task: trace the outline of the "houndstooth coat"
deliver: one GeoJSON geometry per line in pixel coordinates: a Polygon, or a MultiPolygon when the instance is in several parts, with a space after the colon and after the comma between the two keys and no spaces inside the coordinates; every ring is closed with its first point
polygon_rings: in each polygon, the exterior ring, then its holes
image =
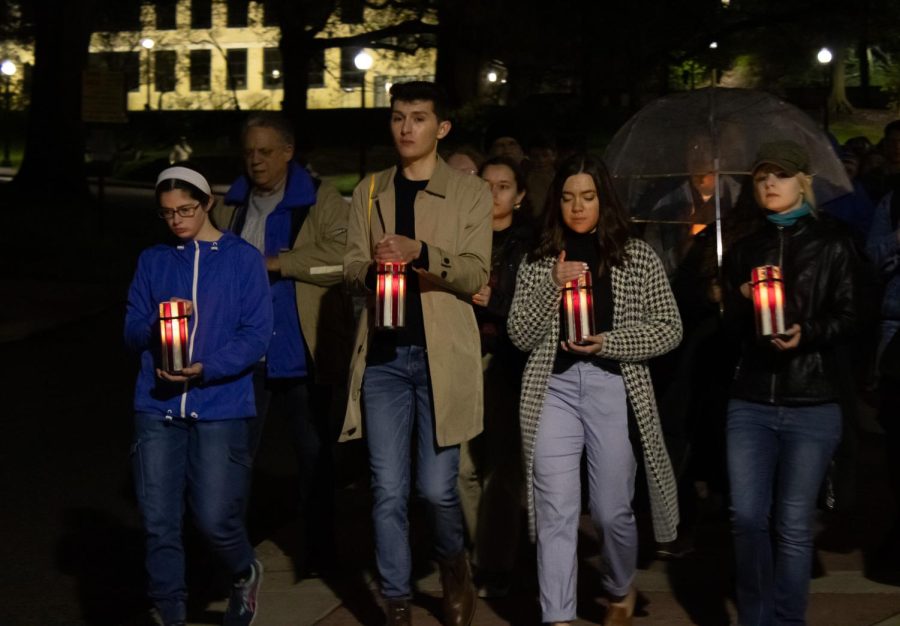
{"type": "MultiPolygon", "coordinates": [[[[631,238],[626,245],[627,259],[624,264],[612,269],[612,287],[614,302],[613,329],[605,333],[600,356],[619,361],[629,401],[635,416],[642,446],[655,536],[659,543],[674,540],[679,519],[676,486],[673,471],[664,443],[649,372],[646,361],[671,350],[680,343],[682,332],[681,320],[668,282],[659,259],[653,250],[641,240],[631,238]]],[[[509,337],[518,348],[530,353],[523,378],[520,408],[520,419],[526,473],[530,536],[535,540],[535,520],[533,482],[535,440],[549,379],[559,344],[561,291],[551,279],[551,270],[557,259],[546,257],[534,262],[524,261],[518,272],[516,289],[507,323],[509,337]]]]}

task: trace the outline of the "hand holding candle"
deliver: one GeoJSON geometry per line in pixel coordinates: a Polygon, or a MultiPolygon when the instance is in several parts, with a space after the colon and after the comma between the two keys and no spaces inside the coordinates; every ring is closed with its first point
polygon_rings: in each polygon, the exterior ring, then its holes
{"type": "Polygon", "coordinates": [[[772,340],[772,344],[780,351],[785,351],[797,348],[799,345],[801,338],[801,328],[799,324],[794,324],[789,328],[788,328],[782,336],[774,337],[772,340]]]}
{"type": "Polygon", "coordinates": [[[171,382],[184,382],[202,377],[203,367],[202,363],[194,363],[181,369],[181,374],[172,374],[161,369],[157,368],[156,372],[158,377],[171,382]]]}
{"type": "Polygon", "coordinates": [[[376,263],[409,263],[420,257],[422,246],[421,242],[401,235],[389,234],[384,237],[375,245],[373,257],[376,263]]]}
{"type": "Polygon", "coordinates": [[[561,350],[568,352],[578,353],[586,355],[597,355],[602,349],[604,338],[603,334],[585,336],[581,343],[575,343],[571,340],[560,343],[561,350]]]}
{"type": "Polygon", "coordinates": [[[581,261],[565,261],[566,254],[563,250],[558,257],[557,262],[553,267],[551,273],[552,280],[558,287],[562,288],[568,283],[573,280],[577,280],[579,276],[589,269],[587,264],[581,261]]]}

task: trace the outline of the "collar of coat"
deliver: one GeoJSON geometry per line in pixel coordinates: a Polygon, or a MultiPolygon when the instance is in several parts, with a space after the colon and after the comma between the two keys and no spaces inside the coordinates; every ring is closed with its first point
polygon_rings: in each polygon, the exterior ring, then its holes
{"type": "MultiPolygon", "coordinates": [[[[278,207],[287,207],[291,208],[314,205],[316,198],[316,186],[311,176],[305,168],[293,161],[289,164],[283,199],[278,207]]],[[[224,201],[226,205],[246,205],[251,189],[250,179],[245,175],[241,175],[232,185],[226,194],[224,201]]]]}
{"type": "MultiPolygon", "coordinates": [[[[433,172],[424,191],[429,194],[442,198],[446,198],[450,178],[454,170],[438,155],[436,155],[437,161],[433,172]]],[[[393,186],[395,177],[398,171],[398,165],[384,171],[386,175],[382,176],[376,174],[376,180],[375,195],[378,196],[393,186]]]]}

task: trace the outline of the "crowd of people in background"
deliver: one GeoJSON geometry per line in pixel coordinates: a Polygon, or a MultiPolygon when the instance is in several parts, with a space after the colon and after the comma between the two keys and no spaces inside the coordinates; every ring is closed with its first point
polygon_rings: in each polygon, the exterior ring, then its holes
{"type": "MultiPolygon", "coordinates": [[[[510,594],[525,535],[535,543],[541,622],[566,625],[576,619],[578,522],[585,507],[601,541],[606,626],[633,624],[639,536],[636,511],[649,514],[657,559],[679,559],[693,551],[701,510],[730,511],[735,558],[736,601],[739,625],[804,624],[815,542],[814,517],[824,491],[834,541],[853,544],[852,510],[861,401],[873,404],[885,436],[891,492],[900,509],[900,133],[900,121],[889,123],[877,146],[861,136],[832,144],[853,185],[852,193],[818,204],[807,151],[788,137],[761,145],[747,177],[718,175],[702,164],[651,201],[653,221],[633,225],[602,160],[581,150],[562,150],[548,134],[498,125],[485,136],[484,151],[468,144],[441,151],[453,129],[443,90],[432,82],[393,84],[389,122],[398,164],[362,178],[349,203],[295,159],[295,132],[279,114],[250,114],[242,130],[244,172],[219,203],[186,149],[178,152],[156,182],[158,210],[177,240],[143,252],[129,294],[124,338],[142,359],[135,395],[134,478],[146,534],[148,593],[160,625],[185,625],[187,590],[181,532],[184,504],[234,579],[224,624],[251,624],[264,571],[247,540],[245,524],[252,466],[269,413],[289,421],[298,464],[303,575],[316,575],[335,564],[335,448],[339,441],[366,440],[376,562],[388,625],[410,625],[413,568],[409,534],[411,491],[424,502],[443,588],[442,623],[455,626],[471,624],[478,597],[493,598],[510,594]],[[751,269],[777,265],[784,276],[786,326],[782,332],[761,339],[756,331],[750,284],[751,269]],[[189,320],[189,365],[176,371],[163,368],[158,327],[163,302],[184,302],[189,320]],[[384,330],[375,308],[383,268],[399,264],[405,285],[403,326],[384,330]],[[594,304],[589,334],[575,339],[567,332],[563,293],[585,284],[594,304]],[[714,197],[728,206],[750,197],[746,218],[727,225],[722,268],[714,256],[714,197]]],[[[900,518],[884,540],[886,559],[900,558],[900,518]]]]}

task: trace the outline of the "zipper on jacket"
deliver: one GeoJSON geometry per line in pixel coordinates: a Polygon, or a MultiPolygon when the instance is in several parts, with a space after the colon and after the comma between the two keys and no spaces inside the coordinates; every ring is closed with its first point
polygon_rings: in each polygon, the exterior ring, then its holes
{"type": "MultiPolygon", "coordinates": [[[[782,276],[782,282],[784,279],[784,268],[783,264],[784,254],[784,226],[777,226],[779,238],[778,265],[781,270],[782,276]]],[[[770,394],[770,401],[773,405],[775,402],[776,380],[777,375],[773,372],[771,379],[770,394]]]]}
{"type": "MultiPolygon", "coordinates": [[[[191,331],[189,343],[188,356],[189,362],[193,363],[193,354],[194,342],[199,322],[199,312],[197,298],[197,292],[199,271],[200,251],[200,246],[198,242],[194,240],[194,256],[191,297],[192,303],[194,323],[191,331]]],[[[186,418],[186,404],[189,387],[189,381],[185,381],[184,383],[180,409],[182,419],[186,418]]],[[[191,419],[198,419],[197,413],[191,412],[191,419]]]]}

